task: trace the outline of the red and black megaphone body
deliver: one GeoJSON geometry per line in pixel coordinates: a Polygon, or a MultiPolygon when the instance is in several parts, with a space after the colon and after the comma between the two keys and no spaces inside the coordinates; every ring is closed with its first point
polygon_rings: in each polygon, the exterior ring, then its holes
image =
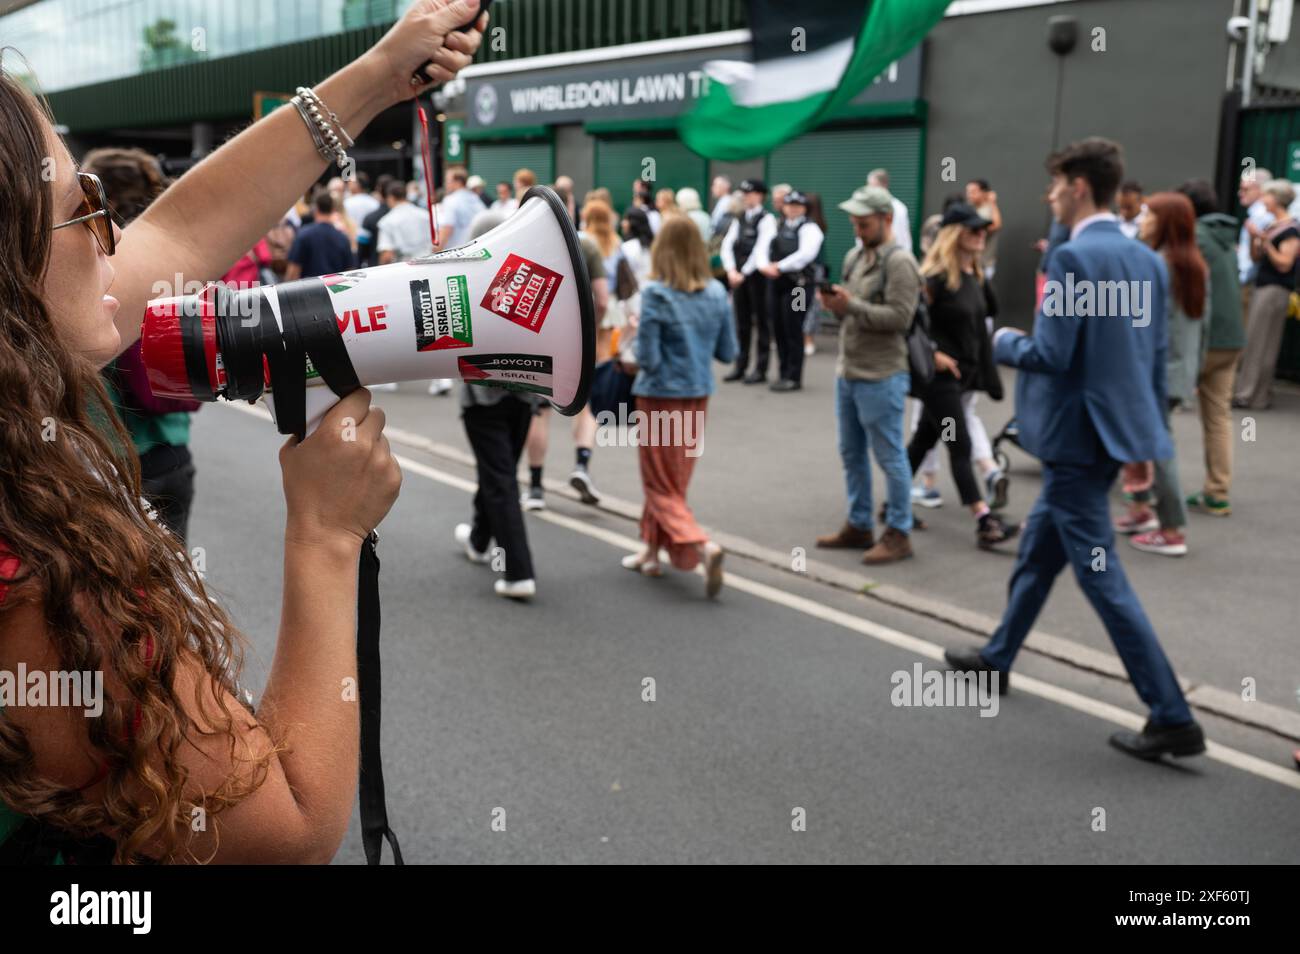
{"type": "Polygon", "coordinates": [[[431,378],[458,378],[470,385],[486,385],[542,395],[564,414],[576,414],[587,402],[594,359],[595,323],[590,281],[572,222],[554,191],[541,186],[529,189],[515,215],[469,244],[411,261],[241,290],[212,283],[197,294],[150,301],[142,329],[142,356],[154,395],[186,399],[266,400],[281,433],[306,435],[337,400],[359,386],[431,378]]]}

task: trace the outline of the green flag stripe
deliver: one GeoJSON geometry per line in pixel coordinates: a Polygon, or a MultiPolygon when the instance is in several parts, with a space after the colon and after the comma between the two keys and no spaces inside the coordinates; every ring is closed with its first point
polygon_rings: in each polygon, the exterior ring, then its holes
{"type": "MultiPolygon", "coordinates": [[[[729,87],[715,81],[694,109],[679,120],[679,135],[689,148],[706,157],[724,160],[738,160],[760,155],[826,120],[873,81],[888,65],[914,47],[941,17],[950,0],[873,0],[848,65],[835,89],[783,103],[746,107],[735,104],[729,87]]],[[[756,66],[759,70],[784,67],[770,61],[756,66]]]]}

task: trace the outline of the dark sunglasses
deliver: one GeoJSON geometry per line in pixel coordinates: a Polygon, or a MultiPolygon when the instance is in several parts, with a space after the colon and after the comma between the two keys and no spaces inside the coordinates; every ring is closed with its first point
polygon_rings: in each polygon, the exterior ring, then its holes
{"type": "Polygon", "coordinates": [[[94,236],[106,255],[111,256],[115,253],[115,238],[111,211],[102,182],[96,175],[78,171],[77,176],[83,195],[83,199],[77,210],[77,217],[54,226],[54,231],[77,224],[84,224],[94,236]]]}

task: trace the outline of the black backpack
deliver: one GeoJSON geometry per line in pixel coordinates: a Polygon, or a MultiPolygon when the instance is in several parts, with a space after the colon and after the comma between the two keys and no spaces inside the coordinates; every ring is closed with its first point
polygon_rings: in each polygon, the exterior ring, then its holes
{"type": "MultiPolygon", "coordinates": [[[[913,318],[905,337],[907,349],[909,370],[911,378],[909,396],[920,398],[935,375],[935,346],[931,338],[928,310],[923,295],[919,294],[913,318]]],[[[889,259],[901,247],[896,244],[886,250],[881,260],[881,282],[879,293],[883,302],[887,285],[887,266],[889,259]]]]}

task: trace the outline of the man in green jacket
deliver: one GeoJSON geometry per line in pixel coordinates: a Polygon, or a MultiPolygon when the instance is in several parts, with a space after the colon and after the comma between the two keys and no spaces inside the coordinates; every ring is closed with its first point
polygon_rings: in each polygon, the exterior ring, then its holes
{"type": "Polygon", "coordinates": [[[1197,217],[1196,242],[1209,268],[1208,350],[1197,383],[1203,438],[1206,475],[1203,490],[1186,498],[1189,509],[1217,516],[1227,516],[1231,511],[1229,500],[1232,472],[1232,451],[1233,445],[1231,401],[1238,358],[1245,341],[1237,274],[1236,245],[1240,223],[1234,218],[1220,212],[1217,197],[1210,183],[1202,178],[1184,182],[1177,190],[1191,199],[1197,217]]]}

